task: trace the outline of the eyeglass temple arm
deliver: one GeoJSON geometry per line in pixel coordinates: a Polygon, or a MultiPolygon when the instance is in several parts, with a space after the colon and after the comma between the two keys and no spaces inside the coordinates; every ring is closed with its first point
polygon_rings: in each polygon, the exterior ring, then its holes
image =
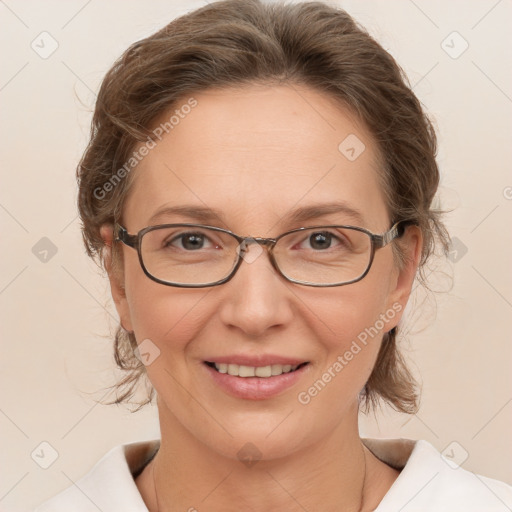
{"type": "Polygon", "coordinates": [[[120,225],[116,223],[114,226],[114,241],[120,241],[126,245],[133,248],[137,248],[138,242],[138,235],[130,235],[125,228],[120,225]]]}
{"type": "Polygon", "coordinates": [[[409,225],[414,223],[410,221],[399,221],[391,227],[389,231],[381,235],[374,235],[373,240],[376,248],[380,248],[384,247],[396,238],[400,238],[404,233],[406,228],[409,225]]]}

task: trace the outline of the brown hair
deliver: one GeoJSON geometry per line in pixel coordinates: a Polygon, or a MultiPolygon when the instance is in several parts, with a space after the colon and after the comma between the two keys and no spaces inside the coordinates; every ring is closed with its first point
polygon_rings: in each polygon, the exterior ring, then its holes
{"type": "MultiPolygon", "coordinates": [[[[130,158],[136,146],[149,138],[151,125],[180,100],[207,89],[256,84],[291,84],[304,85],[323,92],[351,109],[372,133],[379,148],[384,165],[381,177],[391,220],[411,219],[421,229],[424,239],[419,278],[424,281],[423,269],[438,240],[446,253],[448,237],[438,213],[430,207],[439,182],[439,173],[436,161],[436,137],[432,126],[397,63],[379,44],[344,11],[319,2],[293,4],[265,4],[258,0],[226,0],[213,3],[176,19],[154,34],[130,46],[106,74],[99,92],[93,117],[90,141],[78,166],[79,194],[79,210],[83,225],[83,237],[88,254],[103,263],[100,227],[119,219],[133,175],[120,170],[130,158]]],[[[397,328],[385,334],[376,364],[363,392],[367,410],[383,399],[399,411],[413,413],[418,407],[417,386],[397,347],[397,328]]],[[[115,404],[133,397],[141,377],[146,378],[145,366],[133,355],[137,344],[133,333],[128,333],[119,326],[115,338],[114,351],[116,364],[127,373],[115,386],[118,392],[115,404]]],[[[150,392],[139,408],[153,400],[154,390],[150,392]]]]}

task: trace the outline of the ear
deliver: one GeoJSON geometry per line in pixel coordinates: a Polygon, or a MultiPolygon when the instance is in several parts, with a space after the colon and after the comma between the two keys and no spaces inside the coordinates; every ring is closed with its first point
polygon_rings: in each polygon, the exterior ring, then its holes
{"type": "Polygon", "coordinates": [[[120,320],[121,326],[127,331],[131,332],[133,329],[130,316],[130,312],[123,282],[124,280],[124,274],[119,265],[113,264],[112,254],[113,238],[113,226],[107,224],[100,227],[100,235],[104,242],[103,254],[102,255],[105,268],[107,272],[110,283],[111,292],[120,320]]]}
{"type": "Polygon", "coordinates": [[[404,256],[399,267],[394,274],[396,277],[392,280],[390,293],[388,299],[388,308],[395,310],[398,314],[387,325],[387,329],[390,330],[398,325],[409,299],[414,281],[421,258],[423,243],[423,238],[422,233],[419,227],[414,225],[409,225],[406,229],[399,241],[400,246],[404,256]]]}

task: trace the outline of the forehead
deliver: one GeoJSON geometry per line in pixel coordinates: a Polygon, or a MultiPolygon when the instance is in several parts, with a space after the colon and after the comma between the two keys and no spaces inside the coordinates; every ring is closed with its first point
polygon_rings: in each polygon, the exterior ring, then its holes
{"type": "Polygon", "coordinates": [[[156,144],[136,166],[133,186],[124,208],[123,217],[132,231],[146,226],[158,210],[175,206],[193,205],[218,211],[227,227],[235,231],[248,228],[262,232],[275,225],[278,232],[285,220],[300,220],[297,215],[287,215],[293,210],[323,203],[342,202],[348,206],[344,212],[331,215],[332,220],[346,221],[348,208],[360,211],[363,222],[367,228],[387,227],[386,210],[379,178],[379,153],[372,136],[350,111],[335,103],[330,97],[307,88],[295,86],[249,86],[241,88],[205,91],[183,99],[155,123],[156,144]]]}

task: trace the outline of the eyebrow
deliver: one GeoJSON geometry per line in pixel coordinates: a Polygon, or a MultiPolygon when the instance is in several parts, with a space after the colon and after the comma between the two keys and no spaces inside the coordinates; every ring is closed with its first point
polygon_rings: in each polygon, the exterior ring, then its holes
{"type": "MultiPolygon", "coordinates": [[[[360,225],[364,225],[364,218],[362,213],[355,208],[344,202],[332,202],[328,203],[318,203],[296,208],[287,213],[279,222],[292,224],[299,223],[327,215],[331,215],[337,213],[343,214],[356,222],[360,225]]],[[[177,205],[175,206],[166,206],[158,210],[150,217],[149,221],[150,225],[154,222],[165,217],[178,216],[186,217],[194,220],[200,223],[209,223],[223,219],[223,212],[212,208],[195,205],[177,205]]]]}

